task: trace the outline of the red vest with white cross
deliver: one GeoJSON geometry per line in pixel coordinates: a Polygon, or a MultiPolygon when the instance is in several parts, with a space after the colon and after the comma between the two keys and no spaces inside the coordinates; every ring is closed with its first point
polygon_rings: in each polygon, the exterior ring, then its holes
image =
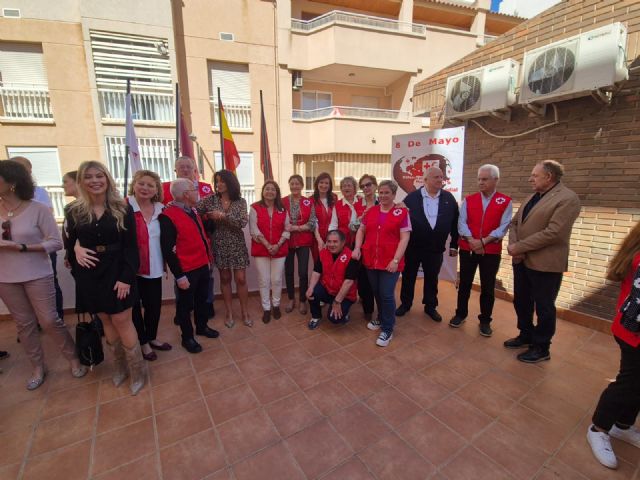
{"type": "MultiPolygon", "coordinates": [[[[362,261],[364,266],[369,269],[384,270],[393,259],[400,240],[400,230],[408,215],[408,211],[406,208],[394,207],[388,212],[383,223],[379,223],[380,209],[380,205],[375,205],[368,210],[365,215],[362,222],[365,226],[365,239],[362,248],[362,261]]],[[[404,254],[399,262],[397,271],[401,272],[404,268],[404,254]]]]}
{"type": "MultiPolygon", "coordinates": [[[[489,203],[485,211],[483,211],[481,192],[477,192],[466,197],[466,202],[467,224],[471,232],[474,239],[485,238],[491,232],[500,226],[503,214],[511,202],[511,198],[499,192],[496,192],[489,203]]],[[[485,254],[500,254],[502,250],[502,241],[485,244],[485,254]]],[[[458,243],[459,248],[468,251],[472,251],[469,243],[460,236],[458,243]]]]}
{"type": "MultiPolygon", "coordinates": [[[[284,231],[287,213],[286,209],[278,210],[274,205],[271,217],[269,216],[268,209],[260,203],[256,201],[251,207],[256,211],[257,217],[257,225],[259,230],[269,244],[274,245],[278,243],[284,231]]],[[[251,250],[251,255],[257,257],[274,257],[272,258],[286,257],[288,252],[288,241],[285,241],[280,247],[275,255],[271,255],[263,244],[252,239],[251,250]]]]}
{"type": "MultiPolygon", "coordinates": [[[[320,281],[330,295],[334,297],[338,294],[344,282],[347,268],[351,260],[352,251],[346,246],[334,262],[333,256],[327,248],[321,250],[319,256],[322,266],[322,275],[320,281]]],[[[357,300],[357,283],[354,281],[345,298],[354,302],[357,300]]]]}
{"type": "MultiPolygon", "coordinates": [[[[314,238],[312,230],[305,232],[292,232],[289,241],[289,249],[294,249],[300,247],[312,247],[314,238]]],[[[300,226],[306,225],[309,221],[313,206],[313,201],[310,199],[302,196],[299,201],[299,213],[298,217],[293,225],[300,226]]],[[[289,214],[291,219],[291,208],[290,197],[286,196],[282,200],[285,209],[289,214]]]]}

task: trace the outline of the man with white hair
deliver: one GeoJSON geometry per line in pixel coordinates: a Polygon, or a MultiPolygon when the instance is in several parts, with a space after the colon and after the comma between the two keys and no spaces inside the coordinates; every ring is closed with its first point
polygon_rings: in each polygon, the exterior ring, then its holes
{"type": "Polygon", "coordinates": [[[458,223],[459,240],[460,276],[455,316],[450,320],[449,325],[454,328],[458,328],[464,323],[468,313],[468,303],[472,286],[476,271],[479,267],[481,288],[480,303],[480,334],[489,338],[492,334],[491,323],[495,296],[494,292],[496,278],[500,264],[503,238],[507,233],[512,217],[512,198],[496,191],[500,174],[498,166],[486,164],[479,167],[477,180],[479,191],[466,197],[461,205],[458,223]]]}
{"type": "Polygon", "coordinates": [[[195,334],[212,338],[218,338],[218,332],[207,325],[208,318],[206,305],[209,281],[210,244],[201,219],[194,208],[198,200],[197,189],[189,179],[180,178],[171,183],[171,192],[174,200],[168,204],[159,217],[161,232],[161,245],[163,256],[175,278],[176,286],[176,318],[182,333],[182,345],[189,353],[198,353],[202,351],[201,345],[195,340],[193,327],[191,321],[191,311],[195,312],[195,334]]]}

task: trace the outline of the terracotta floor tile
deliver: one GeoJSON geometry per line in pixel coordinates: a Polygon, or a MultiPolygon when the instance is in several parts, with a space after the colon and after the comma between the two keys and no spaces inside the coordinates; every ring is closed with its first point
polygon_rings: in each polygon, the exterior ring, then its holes
{"type": "MultiPolygon", "coordinates": [[[[32,436],[32,427],[22,427],[24,428],[13,430],[11,433],[11,442],[3,442],[2,448],[0,448],[0,467],[22,462],[29,442],[32,436]]],[[[51,440],[49,439],[47,443],[50,444],[51,440]]]]}
{"type": "Polygon", "coordinates": [[[394,427],[396,427],[421,411],[421,407],[393,387],[387,387],[368,398],[366,402],[369,407],[394,427]]]}
{"type": "Polygon", "coordinates": [[[547,454],[535,446],[526,432],[520,435],[496,422],[475,439],[473,443],[477,449],[483,452],[495,462],[500,465],[513,476],[518,479],[527,480],[534,477],[547,459],[547,454]]]}
{"type": "Polygon", "coordinates": [[[434,349],[428,349],[422,348],[414,344],[412,344],[394,352],[395,357],[407,368],[418,370],[422,369],[435,362],[442,360],[443,356],[441,351],[434,349]]]}
{"type": "Polygon", "coordinates": [[[451,391],[453,391],[463,386],[471,381],[472,377],[442,363],[436,363],[421,370],[420,373],[421,373],[431,380],[441,385],[451,391]]]}
{"type": "Polygon", "coordinates": [[[479,381],[499,392],[515,400],[522,398],[531,388],[532,386],[506,373],[499,370],[492,370],[479,378],[479,381]]]}
{"type": "Polygon", "coordinates": [[[154,387],[170,381],[180,379],[188,376],[193,375],[193,370],[188,357],[184,357],[170,362],[166,362],[156,365],[149,366],[149,373],[151,381],[151,385],[154,387]]]}
{"type": "Polygon", "coordinates": [[[282,368],[289,368],[306,362],[312,358],[311,354],[305,349],[297,343],[295,343],[271,352],[273,356],[282,368]]]}
{"type": "Polygon", "coordinates": [[[288,438],[286,441],[288,448],[295,458],[305,474],[310,478],[315,478],[323,473],[328,471],[348,458],[353,454],[352,450],[334,430],[327,420],[323,420],[288,438]]]}
{"type": "Polygon", "coordinates": [[[201,373],[197,375],[199,381],[203,392],[205,396],[225,390],[238,385],[243,384],[245,380],[240,371],[234,363],[228,365],[201,373]]]}
{"type": "Polygon", "coordinates": [[[89,384],[49,394],[42,413],[42,420],[47,420],[57,416],[88,408],[96,404],[98,396],[98,383],[94,382],[89,384]]]}
{"type": "Polygon", "coordinates": [[[321,364],[334,375],[340,375],[359,367],[363,364],[346,350],[341,349],[341,350],[334,351],[317,358],[317,361],[321,364]]]}
{"type": "Polygon", "coordinates": [[[536,364],[527,364],[517,361],[508,361],[498,365],[497,368],[528,384],[533,387],[542,381],[546,377],[547,373],[543,368],[541,368],[536,364]]]}
{"type": "Polygon", "coordinates": [[[271,351],[279,349],[285,346],[296,342],[296,338],[292,336],[289,332],[283,329],[278,330],[280,331],[273,332],[269,332],[259,335],[256,339],[271,351]]]}
{"type": "Polygon", "coordinates": [[[151,416],[152,414],[151,397],[148,389],[135,396],[130,396],[100,405],[98,415],[97,434],[118,428],[151,416]]]}
{"type": "MultiPolygon", "coordinates": [[[[362,328],[358,328],[358,320],[353,317],[352,323],[343,327],[334,329],[330,334],[332,339],[341,346],[346,346],[361,340],[367,334],[362,328]]],[[[362,323],[366,324],[363,318],[362,323]]],[[[351,313],[352,317],[355,316],[351,313]]]]}
{"type": "Polygon", "coordinates": [[[345,387],[336,379],[332,379],[317,385],[307,390],[306,394],[309,399],[323,415],[328,416],[338,411],[343,409],[357,401],[357,397],[345,387]]]}
{"type": "Polygon", "coordinates": [[[249,381],[250,386],[261,404],[268,404],[299,391],[298,386],[290,378],[287,374],[282,371],[281,371],[249,381]]]}
{"type": "Polygon", "coordinates": [[[338,349],[340,345],[334,341],[327,335],[322,334],[320,335],[314,336],[300,341],[299,344],[309,352],[312,356],[317,357],[338,349]]]}
{"type": "Polygon", "coordinates": [[[156,424],[160,448],[202,431],[207,430],[212,427],[211,421],[205,404],[203,400],[199,399],[192,402],[183,404],[161,413],[156,416],[156,424]]]}
{"type": "Polygon", "coordinates": [[[388,352],[383,348],[378,347],[375,342],[377,337],[371,335],[344,348],[359,360],[364,363],[377,359],[383,356],[388,352]]]}
{"type": "Polygon", "coordinates": [[[457,455],[452,461],[442,468],[442,472],[448,479],[465,480],[510,480],[514,478],[507,472],[473,447],[469,446],[457,455]]]}
{"type": "Polygon", "coordinates": [[[533,410],[554,423],[568,427],[576,425],[588,412],[580,409],[561,398],[556,397],[547,393],[543,393],[534,387],[519,403],[533,410]]]}
{"type": "Polygon", "coordinates": [[[357,455],[363,462],[376,476],[379,480],[423,480],[436,471],[435,467],[421,457],[405,442],[394,433],[389,433],[376,444],[357,455]]]}
{"type": "Polygon", "coordinates": [[[278,443],[239,463],[234,465],[233,469],[237,480],[277,479],[296,480],[305,480],[306,478],[290,453],[288,452],[283,443],[278,443]]]}
{"type": "Polygon", "coordinates": [[[30,457],[25,467],[23,480],[39,480],[43,479],[52,480],[82,480],[87,478],[91,451],[91,441],[88,440],[81,443],[77,443],[36,457],[30,457]]]}
{"type": "Polygon", "coordinates": [[[214,369],[218,369],[233,362],[233,360],[224,348],[214,348],[192,356],[191,360],[194,368],[197,373],[205,372],[214,369]]]}
{"type": "Polygon", "coordinates": [[[16,464],[8,465],[0,468],[0,480],[13,480],[18,479],[22,464],[18,463],[16,464]]]}
{"type": "Polygon", "coordinates": [[[403,374],[391,380],[395,387],[406,395],[423,408],[428,408],[435,404],[450,393],[446,388],[432,381],[423,375],[418,373],[413,372],[407,375],[403,374]]]}
{"type": "Polygon", "coordinates": [[[382,378],[388,381],[393,381],[393,377],[399,376],[400,372],[408,370],[404,363],[399,360],[395,355],[395,353],[390,353],[367,363],[367,366],[375,373],[382,378]]]}
{"type": "Polygon", "coordinates": [[[92,470],[93,475],[98,475],[114,468],[143,456],[151,454],[156,448],[153,427],[153,423],[151,419],[146,419],[141,421],[113,431],[97,436],[95,442],[92,470]]]}
{"type": "Polygon", "coordinates": [[[0,434],[5,434],[13,430],[31,426],[39,421],[40,415],[46,399],[40,398],[39,399],[29,400],[13,405],[6,407],[0,409],[0,434]]]}
{"type": "Polygon", "coordinates": [[[468,384],[456,391],[456,395],[465,400],[480,410],[487,415],[493,418],[497,417],[510,408],[514,404],[514,400],[491,388],[483,383],[478,379],[468,384]]]}
{"type": "Polygon", "coordinates": [[[471,404],[454,395],[452,395],[430,409],[431,414],[439,420],[447,425],[466,439],[470,440],[490,423],[493,420],[471,404]]]}
{"type": "Polygon", "coordinates": [[[220,424],[257,407],[259,405],[250,388],[247,384],[242,384],[224,391],[205,397],[207,403],[215,424],[220,424]]]}
{"type": "Polygon", "coordinates": [[[234,463],[243,458],[267,446],[275,443],[279,441],[280,437],[266,413],[261,409],[257,409],[235,418],[218,427],[218,430],[222,443],[230,461],[234,463]]]}
{"type": "Polygon", "coordinates": [[[213,430],[207,430],[183,440],[160,451],[163,478],[174,480],[198,480],[225,467],[226,463],[222,447],[213,430]]]}
{"type": "Polygon", "coordinates": [[[285,330],[298,340],[300,340],[322,334],[319,329],[313,330],[309,330],[307,327],[308,318],[304,318],[306,319],[300,321],[300,324],[287,326],[285,330]]]}
{"type": "Polygon", "coordinates": [[[154,401],[154,409],[156,414],[163,411],[200,398],[201,394],[197,384],[195,376],[192,375],[187,377],[172,381],[153,388],[151,394],[154,401]]]}
{"type": "Polygon", "coordinates": [[[429,414],[425,412],[418,415],[396,428],[396,432],[408,443],[414,447],[418,453],[435,465],[442,465],[463,448],[467,443],[467,441],[429,414]]]}
{"type": "Polygon", "coordinates": [[[343,375],[338,378],[341,382],[345,386],[360,399],[364,399],[385,387],[387,383],[373,372],[367,366],[362,366],[355,370],[349,372],[343,375]]]}
{"type": "Polygon", "coordinates": [[[328,474],[322,477],[322,480],[373,480],[374,478],[359,458],[353,456],[353,458],[337,467],[328,474]]]}
{"type": "MultiPolygon", "coordinates": [[[[222,311],[222,315],[219,319],[218,328],[223,334],[219,337],[221,342],[228,345],[253,337],[254,333],[252,327],[251,329],[244,326],[241,321],[241,314],[238,308],[234,313],[234,317],[237,327],[229,329],[223,326],[224,311],[222,311]]],[[[249,310],[249,315],[254,321],[254,327],[260,327],[260,321],[262,313],[255,309],[255,310],[250,307],[249,310]]]]}
{"type": "Polygon", "coordinates": [[[309,425],[319,420],[322,416],[318,410],[307,399],[303,393],[298,393],[273,403],[267,406],[266,410],[283,439],[303,429],[309,425]]]}
{"type": "Polygon", "coordinates": [[[332,374],[321,364],[316,360],[310,360],[308,362],[286,369],[287,372],[301,389],[305,390],[314,386],[332,377],[332,374]]]}
{"type": "Polygon", "coordinates": [[[380,417],[371,411],[368,407],[361,403],[357,403],[331,416],[330,421],[338,432],[349,444],[356,453],[378,442],[378,440],[391,431],[389,427],[382,421],[380,417]]]}
{"type": "Polygon", "coordinates": [[[571,468],[556,458],[552,458],[549,462],[545,464],[536,478],[536,480],[588,480],[586,477],[571,468]]]}
{"type": "Polygon", "coordinates": [[[92,436],[94,432],[95,406],[90,408],[52,419],[38,424],[30,452],[30,456],[34,456],[86,439],[92,436]]]}
{"type": "Polygon", "coordinates": [[[243,376],[248,380],[261,377],[280,370],[280,366],[269,353],[256,356],[243,360],[236,363],[243,376]]]}
{"type": "Polygon", "coordinates": [[[156,453],[142,458],[119,468],[117,468],[95,478],[95,480],[159,480],[159,463],[156,453]]]}
{"type": "Polygon", "coordinates": [[[106,403],[115,400],[131,396],[130,391],[126,383],[116,388],[113,384],[111,377],[103,379],[99,382],[99,403],[106,403]]]}
{"type": "Polygon", "coordinates": [[[227,347],[229,353],[236,362],[259,355],[267,353],[266,347],[253,337],[250,337],[229,345],[227,347]]]}
{"type": "Polygon", "coordinates": [[[490,371],[494,367],[491,363],[478,358],[475,358],[464,350],[461,350],[451,355],[442,361],[441,365],[446,366],[473,378],[477,378],[490,371]]]}

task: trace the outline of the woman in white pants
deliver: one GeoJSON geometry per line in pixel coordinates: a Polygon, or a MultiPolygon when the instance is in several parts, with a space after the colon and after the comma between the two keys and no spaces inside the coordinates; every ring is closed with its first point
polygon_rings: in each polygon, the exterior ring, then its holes
{"type": "Polygon", "coordinates": [[[249,222],[252,239],[251,253],[255,260],[255,264],[258,271],[260,293],[263,312],[263,323],[270,323],[272,313],[275,320],[281,318],[280,304],[284,266],[285,261],[288,251],[288,244],[290,225],[289,216],[281,201],[280,188],[275,181],[269,180],[262,186],[261,200],[251,205],[249,222]]]}

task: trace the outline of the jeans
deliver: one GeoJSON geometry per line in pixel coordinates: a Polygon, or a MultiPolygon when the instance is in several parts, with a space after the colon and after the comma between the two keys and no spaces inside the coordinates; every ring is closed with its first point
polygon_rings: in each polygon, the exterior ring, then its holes
{"type": "Polygon", "coordinates": [[[332,323],[345,323],[344,319],[348,314],[350,309],[354,302],[345,298],[341,303],[342,317],[339,319],[335,317],[331,314],[332,306],[335,296],[330,295],[322,284],[318,282],[315,287],[313,293],[313,300],[309,300],[309,304],[312,318],[317,319],[321,319],[322,313],[320,303],[321,302],[329,305],[327,317],[332,323]]]}
{"type": "Polygon", "coordinates": [[[633,347],[616,337],[615,338],[621,349],[620,369],[615,381],[609,384],[602,393],[592,418],[594,426],[609,431],[615,423],[625,426],[634,425],[640,409],[640,347],[633,347]]]}
{"type": "Polygon", "coordinates": [[[140,344],[144,345],[156,339],[161,310],[162,294],[162,278],[145,278],[137,275],[137,290],[139,298],[133,305],[132,314],[133,322],[137,332],[140,344]],[[144,309],[144,314],[141,310],[144,309]]]}
{"type": "Polygon", "coordinates": [[[406,248],[405,257],[405,266],[402,275],[402,283],[400,297],[402,306],[410,308],[413,302],[416,278],[420,265],[422,266],[424,274],[423,291],[423,297],[422,302],[427,310],[435,309],[438,305],[438,278],[443,260],[443,252],[427,252],[415,246],[406,248]]]}
{"type": "Polygon", "coordinates": [[[457,302],[456,316],[463,319],[467,317],[468,313],[468,303],[472,286],[476,271],[479,267],[480,273],[481,290],[480,299],[480,315],[478,316],[480,323],[489,324],[492,320],[492,314],[495,298],[495,284],[501,258],[499,254],[489,254],[479,255],[469,251],[464,250],[460,250],[459,254],[460,268],[460,279],[458,291],[457,302]]]}
{"type": "Polygon", "coordinates": [[[176,307],[176,317],[182,333],[182,339],[187,340],[194,337],[194,333],[191,318],[191,312],[194,311],[196,331],[200,331],[207,327],[208,314],[206,304],[210,274],[209,266],[207,265],[200,268],[184,273],[190,284],[189,288],[185,290],[177,288],[176,307]]]}
{"type": "Polygon", "coordinates": [[[381,323],[381,327],[382,331],[391,334],[395,324],[395,312],[396,308],[395,295],[395,288],[400,272],[391,273],[384,270],[367,270],[368,277],[379,309],[379,316],[381,323]]]}
{"type": "Polygon", "coordinates": [[[285,257],[274,258],[270,257],[254,257],[255,264],[258,271],[258,280],[262,307],[264,311],[270,311],[272,307],[277,307],[280,305],[282,286],[282,279],[285,261],[285,257]]]}
{"type": "Polygon", "coordinates": [[[513,265],[514,279],[514,306],[517,316],[517,324],[521,336],[524,340],[529,341],[534,345],[548,350],[556,328],[556,310],[555,303],[560,287],[563,273],[559,272],[543,272],[530,269],[523,262],[513,265]],[[537,325],[533,325],[533,318],[534,308],[537,315],[537,325]]]}
{"type": "Polygon", "coordinates": [[[301,303],[306,301],[306,292],[308,288],[309,279],[308,274],[310,247],[299,247],[294,249],[290,249],[285,261],[285,277],[287,293],[289,300],[293,300],[295,297],[295,284],[294,280],[295,266],[295,257],[297,257],[298,263],[299,287],[299,299],[301,303]]]}

